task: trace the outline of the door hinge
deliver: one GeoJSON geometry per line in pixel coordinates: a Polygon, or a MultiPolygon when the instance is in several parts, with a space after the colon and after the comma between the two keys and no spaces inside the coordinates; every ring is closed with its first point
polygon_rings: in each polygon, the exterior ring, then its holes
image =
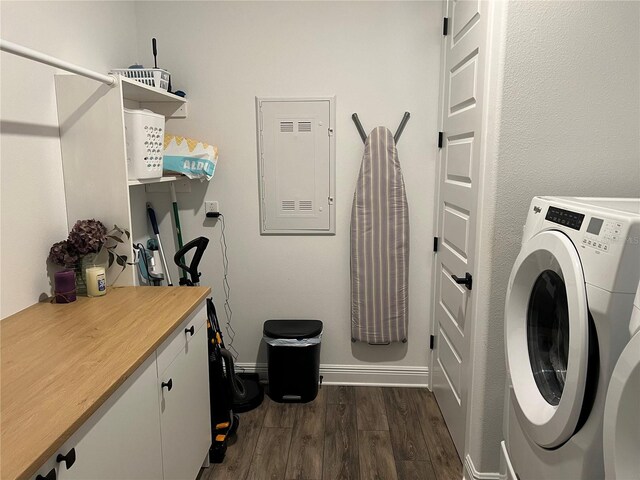
{"type": "Polygon", "coordinates": [[[443,147],[444,137],[444,131],[443,133],[442,131],[438,133],[438,148],[442,148],[443,147]]]}
{"type": "Polygon", "coordinates": [[[435,337],[434,335],[430,335],[429,346],[429,347],[432,351],[434,349],[435,341],[435,337]]]}
{"type": "Polygon", "coordinates": [[[332,128],[328,128],[328,136],[331,137],[332,137],[334,133],[334,129],[332,128]]]}
{"type": "Polygon", "coordinates": [[[438,251],[438,247],[439,237],[434,237],[433,242],[433,252],[437,252],[438,251]]]}
{"type": "Polygon", "coordinates": [[[445,17],[443,19],[443,34],[444,36],[448,35],[448,19],[449,18],[445,17]]]}

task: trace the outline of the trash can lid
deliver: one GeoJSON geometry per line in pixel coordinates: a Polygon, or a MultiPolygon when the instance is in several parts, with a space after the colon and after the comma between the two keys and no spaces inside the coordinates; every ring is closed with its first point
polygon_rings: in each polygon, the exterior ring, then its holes
{"type": "Polygon", "coordinates": [[[265,336],[272,338],[296,339],[311,338],[320,335],[323,329],[323,323],[319,320],[299,320],[273,319],[265,321],[263,332],[265,336]]]}

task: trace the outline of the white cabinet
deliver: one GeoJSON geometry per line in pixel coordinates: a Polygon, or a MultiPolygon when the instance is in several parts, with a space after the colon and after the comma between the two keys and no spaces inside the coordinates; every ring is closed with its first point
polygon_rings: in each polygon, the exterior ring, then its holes
{"type": "Polygon", "coordinates": [[[186,348],[180,352],[160,376],[161,384],[167,385],[171,381],[171,389],[167,386],[161,388],[161,416],[162,446],[164,469],[164,480],[195,479],[211,445],[211,436],[207,355],[207,333],[204,324],[200,324],[198,330],[190,337],[186,348]]]}
{"type": "Polygon", "coordinates": [[[158,479],[162,478],[161,435],[159,421],[160,410],[157,398],[158,378],[156,368],[155,355],[151,355],[136,371],[65,444],[59,451],[64,455],[75,448],[76,461],[68,470],[63,462],[58,469],[58,480],[69,480],[158,479]]]}
{"type": "Polygon", "coordinates": [[[122,479],[135,480],[163,478],[161,436],[159,420],[160,406],[157,400],[158,382],[155,352],[138,368],[38,471],[34,479],[43,480],[38,475],[49,480],[105,480],[122,479]],[[76,458],[70,467],[60,456],[76,458]]]}
{"type": "Polygon", "coordinates": [[[208,357],[206,321],[206,310],[201,306],[182,323],[66,442],[38,471],[34,478],[40,475],[47,480],[113,480],[117,479],[136,480],[180,480],[195,479],[208,454],[211,443],[211,430],[208,373],[208,357]],[[68,469],[64,460],[58,461],[58,455],[66,456],[75,454],[75,461],[68,469]]]}

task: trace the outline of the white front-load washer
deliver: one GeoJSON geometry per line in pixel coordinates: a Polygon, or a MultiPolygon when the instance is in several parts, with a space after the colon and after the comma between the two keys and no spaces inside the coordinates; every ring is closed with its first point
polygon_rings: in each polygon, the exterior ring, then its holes
{"type": "Polygon", "coordinates": [[[623,480],[640,479],[640,285],[639,283],[629,328],[631,339],[621,354],[612,374],[607,393],[604,416],[604,456],[606,480],[623,480]]]}
{"type": "Polygon", "coordinates": [[[620,353],[629,340],[628,325],[640,272],[640,199],[614,199],[551,197],[534,197],[523,232],[522,248],[516,260],[509,280],[505,308],[505,345],[508,377],[507,407],[503,455],[510,470],[522,480],[557,479],[604,479],[603,444],[603,413],[609,379],[620,353]]]}

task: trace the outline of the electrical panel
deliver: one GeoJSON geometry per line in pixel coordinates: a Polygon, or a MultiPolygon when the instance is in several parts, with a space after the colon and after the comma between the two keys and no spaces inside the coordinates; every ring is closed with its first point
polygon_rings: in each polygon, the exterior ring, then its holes
{"type": "Polygon", "coordinates": [[[334,134],[335,118],[335,97],[322,98],[286,99],[256,98],[258,141],[258,155],[261,234],[335,234],[335,138],[334,134]]]}

